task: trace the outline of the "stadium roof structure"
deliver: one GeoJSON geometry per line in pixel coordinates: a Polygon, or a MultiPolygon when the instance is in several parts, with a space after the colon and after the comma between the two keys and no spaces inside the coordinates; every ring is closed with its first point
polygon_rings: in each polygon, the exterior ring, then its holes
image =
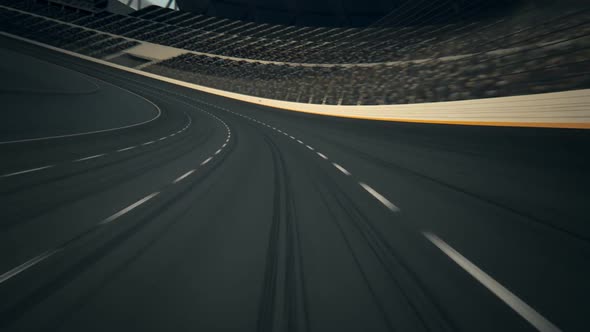
{"type": "Polygon", "coordinates": [[[402,16],[407,21],[408,14],[414,17],[411,21],[416,24],[432,24],[431,17],[466,18],[474,14],[474,8],[487,9],[491,7],[501,8],[509,4],[513,5],[521,0],[372,0],[117,0],[134,9],[142,9],[152,5],[223,18],[234,19],[262,23],[305,26],[332,27],[352,27],[385,26],[396,25],[396,21],[401,21],[402,16]],[[438,15],[443,11],[446,15],[438,15]]]}
{"type": "Polygon", "coordinates": [[[212,15],[268,23],[306,25],[337,26],[349,26],[367,25],[379,19],[400,4],[400,0],[268,0],[177,0],[180,9],[206,13],[212,15]]]}
{"type": "Polygon", "coordinates": [[[459,13],[465,8],[471,6],[475,3],[490,3],[497,4],[509,2],[505,0],[476,0],[472,1],[462,0],[176,0],[178,7],[183,10],[215,16],[264,23],[312,26],[328,26],[357,27],[373,25],[385,17],[394,16],[398,13],[405,13],[414,12],[419,17],[425,17],[424,13],[445,10],[453,10],[459,13]]]}

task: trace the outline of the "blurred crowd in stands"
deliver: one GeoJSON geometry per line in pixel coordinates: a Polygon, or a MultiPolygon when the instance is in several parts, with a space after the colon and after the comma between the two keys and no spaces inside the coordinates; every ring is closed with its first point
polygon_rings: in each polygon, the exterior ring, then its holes
{"type": "Polygon", "coordinates": [[[328,28],[287,26],[238,21],[172,10],[152,6],[127,16],[105,12],[91,13],[46,3],[25,3],[15,0],[0,0],[0,30],[98,58],[110,57],[141,42],[149,42],[187,50],[186,54],[147,66],[144,70],[215,88],[268,98],[308,103],[353,105],[398,104],[471,99],[589,88],[590,82],[590,4],[584,8],[540,8],[515,10],[513,14],[416,26],[401,14],[396,26],[376,26],[365,28],[328,28]]]}
{"type": "MultiPolygon", "coordinates": [[[[102,58],[119,52],[139,44],[138,42],[93,31],[74,26],[67,25],[40,17],[5,9],[0,7],[0,31],[6,32],[56,47],[72,51],[78,53],[98,58],[102,58]]],[[[78,17],[84,15],[73,10],[68,12],[64,11],[60,17],[65,16],[78,17]]],[[[55,13],[52,11],[47,11],[47,13],[55,13]]]]}

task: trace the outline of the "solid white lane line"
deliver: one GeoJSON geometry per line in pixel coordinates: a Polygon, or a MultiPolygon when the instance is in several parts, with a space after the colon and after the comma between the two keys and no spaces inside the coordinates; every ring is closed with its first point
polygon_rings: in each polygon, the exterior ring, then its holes
{"type": "Polygon", "coordinates": [[[155,142],[153,141],[149,141],[144,143],[142,145],[146,146],[145,145],[153,144],[155,142]]]}
{"type": "Polygon", "coordinates": [[[134,127],[149,123],[159,118],[162,113],[160,108],[154,103],[148,99],[121,87],[101,80],[93,77],[95,79],[115,87],[115,88],[123,90],[127,92],[145,100],[151,104],[156,108],[157,112],[156,116],[148,120],[141,122],[129,125],[118,127],[99,130],[86,132],[53,136],[42,137],[0,142],[0,145],[7,144],[27,142],[56,139],[74,137],[94,134],[107,132],[120,130],[134,127]]]}
{"type": "Polygon", "coordinates": [[[362,182],[358,183],[368,192],[378,200],[384,205],[392,211],[397,213],[400,209],[386,198],[372,188],[366,184],[362,182]]]}
{"type": "Polygon", "coordinates": [[[109,223],[113,221],[127,213],[132,210],[144,203],[148,201],[159,194],[159,192],[155,192],[145,197],[125,208],[116,213],[111,216],[100,222],[98,223],[101,225],[109,223]]]}
{"type": "Polygon", "coordinates": [[[344,174],[348,176],[349,176],[352,174],[349,172],[344,168],[338,164],[333,162],[332,164],[339,170],[344,174]]]}
{"type": "Polygon", "coordinates": [[[28,173],[37,171],[53,167],[56,165],[48,165],[46,166],[40,167],[26,170],[20,171],[15,172],[2,175],[0,177],[8,177],[16,175],[28,173]]]}
{"type": "Polygon", "coordinates": [[[215,154],[215,155],[219,154],[222,150],[220,149],[216,151],[215,154]]]}
{"type": "Polygon", "coordinates": [[[545,332],[554,332],[561,331],[560,329],[507,289],[471,262],[433,233],[427,232],[423,232],[424,236],[450,258],[473,277],[499,298],[528,322],[540,331],[545,332]]]}
{"type": "Polygon", "coordinates": [[[326,160],[328,160],[328,157],[323,154],[319,152],[316,152],[317,154],[318,155],[322,158],[326,160]]]}
{"type": "Polygon", "coordinates": [[[129,150],[136,148],[136,146],[133,146],[129,147],[117,150],[117,152],[121,152],[129,150]]]}
{"type": "Polygon", "coordinates": [[[181,181],[190,175],[197,170],[193,169],[191,170],[174,180],[173,183],[175,184],[181,181]]]}
{"type": "Polygon", "coordinates": [[[201,163],[201,165],[204,165],[208,163],[212,158],[213,157],[210,157],[208,158],[201,163]]]}
{"type": "Polygon", "coordinates": [[[74,162],[86,161],[87,160],[98,158],[103,156],[107,154],[97,154],[99,155],[95,155],[91,156],[78,159],[74,160],[74,162]]]}
{"type": "Polygon", "coordinates": [[[33,266],[50,257],[62,249],[54,249],[56,250],[51,250],[43,253],[14,268],[0,275],[0,284],[8,280],[24,271],[33,266]]]}
{"type": "Polygon", "coordinates": [[[313,151],[316,150],[312,147],[308,145],[305,146],[310,150],[313,151]]]}

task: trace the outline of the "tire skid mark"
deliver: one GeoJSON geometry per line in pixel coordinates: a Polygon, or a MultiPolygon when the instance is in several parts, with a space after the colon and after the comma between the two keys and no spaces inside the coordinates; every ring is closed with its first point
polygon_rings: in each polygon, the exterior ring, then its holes
{"type": "MultiPolygon", "coordinates": [[[[318,187],[318,192],[325,197],[324,202],[329,196],[348,218],[344,218],[354,230],[353,235],[359,236],[380,264],[395,287],[403,296],[404,300],[426,331],[454,331],[458,330],[444,309],[427,290],[428,289],[389,243],[383,234],[373,224],[357,205],[330,177],[326,176],[322,179],[327,179],[331,184],[330,188],[328,193],[318,187]],[[430,314],[425,318],[424,313],[430,314]]],[[[345,229],[340,221],[334,221],[340,224],[338,228],[345,229]]],[[[335,212],[329,209],[330,204],[326,204],[332,216],[335,212]]]]}
{"type": "Polygon", "coordinates": [[[259,305],[258,325],[257,332],[281,331],[295,332],[300,331],[309,331],[309,324],[307,308],[307,300],[304,281],[301,250],[294,201],[290,194],[290,182],[286,168],[286,164],[279,149],[271,139],[265,135],[265,140],[271,151],[273,161],[274,177],[273,212],[268,242],[265,273],[259,305]]]}
{"type": "Polygon", "coordinates": [[[394,169],[408,176],[416,177],[441,186],[493,206],[507,211],[522,218],[523,222],[536,227],[565,236],[569,239],[572,239],[586,245],[590,242],[590,237],[575,233],[546,219],[523,212],[507,204],[487,196],[474,193],[462,187],[443,180],[437,177],[422,173],[402,165],[377,156],[371,155],[355,147],[343,144],[327,137],[322,138],[332,144],[339,146],[344,150],[354,154],[365,160],[387,169],[394,169]]]}
{"type": "MultiPolygon", "coordinates": [[[[218,169],[228,155],[224,154],[214,160],[196,177],[190,177],[187,185],[180,191],[175,193],[171,198],[165,199],[163,203],[154,209],[148,207],[149,212],[136,222],[124,229],[113,237],[108,239],[97,248],[68,267],[53,279],[48,281],[14,304],[0,312],[0,330],[9,326],[38,304],[73,281],[80,275],[92,267],[104,257],[116,249],[148,225],[177,202],[178,199],[196,188],[213,172],[218,169]]],[[[83,232],[64,242],[57,248],[56,252],[64,252],[68,249],[80,244],[82,240],[87,239],[102,229],[106,229],[106,224],[99,222],[83,232]]],[[[167,188],[174,185],[167,185],[161,191],[165,193],[167,188]]],[[[125,225],[124,222],[118,225],[125,225]]],[[[207,194],[206,190],[203,195],[207,194]]]]}
{"type": "Polygon", "coordinates": [[[383,320],[387,326],[389,331],[395,331],[395,330],[383,303],[378,296],[367,275],[361,264],[360,259],[356,253],[349,238],[346,234],[338,217],[328,201],[329,194],[328,196],[318,185],[314,185],[326,209],[331,217],[331,220],[338,230],[345,243],[348,250],[355,263],[356,266],[370,294],[373,301],[377,307],[383,320]]]}
{"type": "MultiPolygon", "coordinates": [[[[92,298],[98,295],[103,288],[108,285],[111,280],[122,273],[154,245],[178,224],[182,222],[182,218],[188,214],[193,207],[189,204],[184,207],[175,213],[170,222],[162,225],[160,231],[151,238],[132,255],[127,258],[107,275],[104,276],[101,282],[97,284],[94,288],[84,294],[71,306],[72,310],[64,310],[62,314],[52,320],[44,331],[55,331],[59,330],[62,324],[77,311],[85,305],[92,298]]],[[[165,211],[188,193],[194,191],[197,186],[202,184],[209,174],[215,171],[216,167],[209,167],[209,171],[207,171],[198,178],[193,177],[193,182],[179,192],[172,198],[163,203],[162,207],[158,209],[151,216],[155,218],[165,211]]],[[[201,188],[203,192],[197,197],[202,197],[206,196],[211,188],[212,183],[205,188],[201,188]]],[[[148,221],[146,225],[140,225],[137,231],[149,224],[149,220],[155,220],[148,216],[144,219],[148,221]]],[[[211,223],[211,221],[204,221],[202,226],[205,227],[211,223]]]]}
{"type": "MultiPolygon", "coordinates": [[[[132,146],[111,150],[107,152],[103,152],[96,155],[78,158],[78,159],[69,160],[57,162],[49,166],[40,167],[28,170],[20,171],[16,171],[11,173],[5,174],[0,175],[0,178],[10,177],[16,175],[26,174],[33,171],[38,171],[59,166],[68,165],[66,164],[81,162],[94,159],[101,158],[110,154],[111,153],[120,153],[139,148],[144,146],[153,144],[161,141],[164,139],[160,139],[142,143],[138,143],[132,146]]],[[[181,131],[181,132],[189,128],[192,123],[192,118],[185,113],[188,119],[188,124],[181,131]]]]}
{"type": "MultiPolygon", "coordinates": [[[[50,296],[72,282],[80,275],[92,267],[104,257],[122,245],[125,245],[129,239],[147,226],[170,207],[176,203],[176,199],[184,195],[192,190],[204,180],[210,172],[214,171],[217,167],[211,167],[206,173],[199,177],[195,177],[192,183],[156,208],[151,210],[138,221],[124,229],[113,237],[108,239],[88,254],[84,256],[68,267],[53,279],[46,282],[41,286],[35,289],[29,294],[8,308],[0,312],[0,329],[8,327],[15,322],[32,308],[37,305],[50,296]]],[[[98,230],[106,229],[102,224],[98,223],[89,229],[67,241],[58,247],[59,251],[63,252],[79,244],[81,240],[87,239],[91,236],[97,234],[98,230]]]]}
{"type": "MultiPolygon", "coordinates": [[[[67,205],[112,188],[113,183],[119,184],[133,180],[134,176],[144,174],[169,162],[183,157],[185,154],[198,148],[207,141],[213,135],[213,131],[205,133],[199,132],[199,140],[191,141],[194,145],[188,146],[182,146],[169,152],[157,159],[150,158],[147,162],[136,168],[122,172],[117,172],[111,175],[111,179],[106,182],[104,177],[96,178],[91,188],[90,183],[83,187],[76,188],[77,192],[65,200],[61,199],[59,204],[50,203],[46,203],[42,209],[32,210],[28,209],[20,212],[12,216],[13,221],[3,220],[0,226],[0,230],[6,230],[11,228],[18,224],[35,218],[67,205]]],[[[128,160],[134,159],[143,155],[137,156],[129,156],[123,159],[84,169],[74,173],[70,173],[50,180],[36,183],[31,187],[22,188],[18,191],[28,190],[62,180],[74,176],[82,175],[92,171],[101,170],[128,160]]],[[[14,191],[7,193],[3,192],[0,195],[13,194],[16,192],[14,191]]],[[[179,143],[183,144],[189,137],[185,137],[179,143]]]]}

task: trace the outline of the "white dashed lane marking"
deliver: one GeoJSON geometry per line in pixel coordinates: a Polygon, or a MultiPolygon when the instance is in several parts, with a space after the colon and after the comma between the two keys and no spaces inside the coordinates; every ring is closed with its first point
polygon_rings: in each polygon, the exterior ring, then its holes
{"type": "Polygon", "coordinates": [[[39,167],[31,169],[20,171],[15,172],[2,175],[0,177],[8,177],[23,174],[29,173],[54,167],[54,165],[46,165],[48,166],[39,167]]]}
{"type": "Polygon", "coordinates": [[[208,163],[213,157],[210,157],[208,158],[201,163],[201,165],[204,165],[208,163]]]}
{"type": "Polygon", "coordinates": [[[28,269],[59,252],[62,249],[57,249],[55,250],[47,251],[10,270],[0,275],[0,284],[6,281],[24,271],[28,269]]]}
{"type": "MultiPolygon", "coordinates": [[[[359,182],[359,185],[365,189],[369,193],[380,202],[389,209],[394,212],[400,211],[400,209],[385,197],[363,182],[359,182]]],[[[289,137],[297,142],[306,146],[306,148],[312,151],[316,151],[312,146],[304,144],[304,142],[290,135],[286,132],[279,129],[275,127],[270,126],[267,124],[251,118],[228,110],[223,108],[219,108],[225,110],[229,112],[251,120],[255,122],[260,123],[267,127],[271,128],[277,132],[289,137]]],[[[333,166],[341,172],[347,176],[351,176],[350,172],[340,165],[332,161],[333,166]]],[[[330,160],[327,156],[319,152],[315,152],[318,156],[325,160],[330,160]]],[[[220,107],[212,105],[208,105],[213,107],[218,108],[220,107]]]]}
{"type": "Polygon", "coordinates": [[[196,169],[192,169],[176,179],[172,182],[175,184],[181,181],[192,174],[192,173],[196,171],[196,169]]]}
{"type": "MultiPolygon", "coordinates": [[[[26,170],[14,172],[2,175],[0,175],[0,178],[8,177],[38,171],[50,168],[57,165],[49,165],[26,170]]],[[[99,154],[87,157],[72,160],[72,162],[80,162],[97,158],[102,157],[109,153],[102,153],[104,154],[99,154]]],[[[122,148],[115,151],[117,152],[124,152],[135,148],[138,146],[131,146],[130,147],[122,148]]],[[[193,120],[187,115],[189,119],[188,123],[183,130],[185,130],[189,127],[193,120]]],[[[143,145],[147,145],[155,143],[155,141],[151,141],[141,144],[143,145]]],[[[160,141],[164,140],[168,137],[166,136],[157,140],[160,141]]],[[[168,136],[171,137],[176,134],[173,134],[168,136]]]]}
{"type": "Polygon", "coordinates": [[[129,147],[117,150],[117,152],[121,152],[130,150],[136,148],[136,146],[133,146],[129,147]]]}
{"type": "MultiPolygon", "coordinates": [[[[43,261],[66,248],[69,244],[65,244],[55,249],[47,251],[4,273],[0,275],[0,284],[43,261]]],[[[112,222],[160,194],[160,192],[155,192],[130,205],[98,223],[97,226],[101,226],[112,222]]],[[[40,167],[2,175],[0,177],[7,177],[15,175],[24,174],[49,168],[56,165],[48,165],[46,166],[40,167]]],[[[215,154],[220,153],[222,149],[226,146],[231,136],[231,132],[227,124],[220,119],[205,111],[200,110],[212,116],[223,123],[228,133],[226,141],[220,149],[215,154]]],[[[196,169],[192,169],[173,181],[177,183],[190,175],[196,171],[196,169]]],[[[98,158],[107,154],[105,153],[78,159],[73,161],[83,161],[98,158]]],[[[115,151],[122,152],[136,148],[138,146],[131,146],[129,147],[120,149],[115,151]]],[[[179,133],[187,129],[192,121],[189,116],[189,124],[182,129],[179,133]]],[[[202,165],[208,163],[213,157],[210,157],[200,164],[202,165]]],[[[141,144],[144,145],[155,143],[155,140],[141,144]]],[[[161,141],[167,138],[167,137],[163,137],[157,140],[161,141]]],[[[173,137],[177,133],[172,133],[169,137],[173,137]]]]}
{"type": "Polygon", "coordinates": [[[319,152],[315,152],[317,153],[317,155],[326,160],[328,160],[328,157],[323,154],[319,152]]]}
{"type": "Polygon", "coordinates": [[[95,155],[74,160],[74,162],[79,162],[88,160],[92,159],[99,158],[106,155],[107,154],[99,154],[95,155]]]}
{"type": "Polygon", "coordinates": [[[111,216],[100,222],[99,221],[99,225],[101,225],[109,223],[115,220],[139,206],[143,204],[153,198],[159,194],[159,192],[155,192],[145,197],[125,208],[116,213],[111,216]]]}
{"type": "MultiPolygon", "coordinates": [[[[275,131],[289,137],[294,140],[301,144],[303,144],[311,151],[316,151],[312,146],[305,144],[300,140],[292,136],[278,128],[269,125],[265,123],[249,117],[215,105],[204,103],[212,107],[219,109],[224,110],[228,112],[253,121],[273,129],[275,131]]],[[[397,212],[401,210],[394,204],[382,195],[376,191],[368,185],[362,182],[357,183],[370,194],[390,210],[393,212],[397,212]]],[[[339,164],[332,162],[333,166],[341,172],[347,176],[351,176],[351,173],[339,164]]],[[[315,152],[318,156],[325,160],[330,160],[327,156],[319,152],[315,152]]],[[[203,103],[202,101],[198,100],[185,96],[190,99],[203,103]]]]}
{"type": "MultiPolygon", "coordinates": [[[[368,185],[362,182],[359,182],[359,185],[365,189],[369,193],[390,210],[394,212],[401,211],[398,207],[382,195],[376,191],[368,185]]],[[[255,122],[261,123],[266,126],[286,136],[287,136],[301,144],[304,144],[304,142],[298,139],[279,129],[270,126],[257,120],[252,120],[255,122]]],[[[350,172],[340,165],[334,162],[331,164],[341,172],[347,176],[351,176],[350,172]]],[[[315,152],[318,156],[325,160],[330,160],[327,156],[319,152],[315,152]]],[[[309,145],[305,145],[308,150],[315,151],[313,147],[309,145]]]]}
{"type": "Polygon", "coordinates": [[[425,232],[422,234],[431,242],[463,269],[484,286],[538,330],[542,332],[557,332],[562,331],[552,323],[498,282],[441,239],[433,233],[425,232]]]}
{"type": "Polygon", "coordinates": [[[389,209],[394,212],[398,212],[400,209],[386,198],[372,188],[368,185],[362,182],[359,182],[359,185],[362,187],[379,201],[389,209]]]}
{"type": "Polygon", "coordinates": [[[349,172],[344,168],[338,164],[333,162],[332,164],[339,170],[344,174],[348,176],[349,176],[352,174],[349,172]]]}

